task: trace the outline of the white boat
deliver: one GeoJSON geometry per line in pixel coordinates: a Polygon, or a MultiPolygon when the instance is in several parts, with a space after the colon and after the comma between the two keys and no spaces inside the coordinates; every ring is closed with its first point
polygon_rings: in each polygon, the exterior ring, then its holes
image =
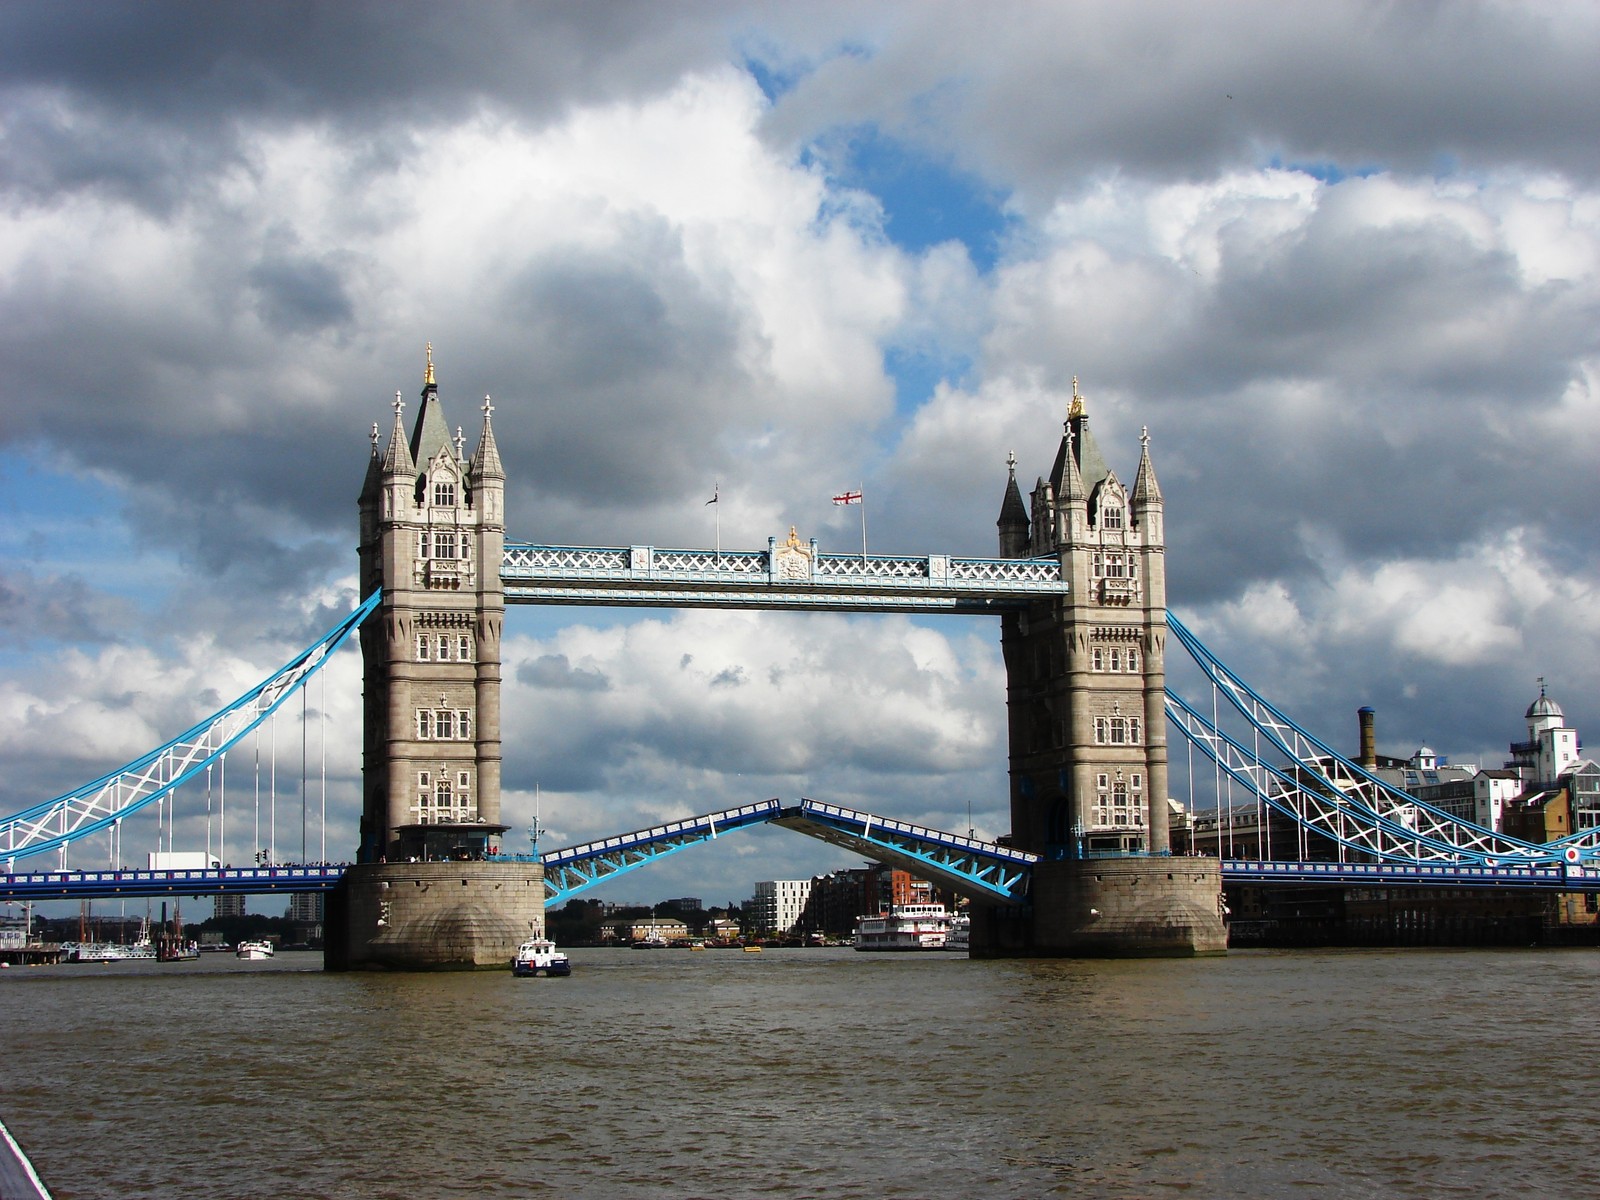
{"type": "Polygon", "coordinates": [[[236,952],[236,957],[249,960],[264,960],[274,957],[275,950],[271,942],[264,940],[257,941],[243,941],[239,943],[236,952]]]}
{"type": "Polygon", "coordinates": [[[87,943],[68,943],[63,946],[65,961],[79,963],[121,961],[124,956],[124,947],[108,943],[85,942],[87,943]]]}
{"type": "Polygon", "coordinates": [[[552,977],[571,975],[570,962],[566,954],[558,950],[554,942],[542,936],[535,936],[521,945],[512,961],[512,973],[517,976],[529,977],[541,974],[552,977]]]}
{"type": "Polygon", "coordinates": [[[911,951],[944,949],[951,926],[951,916],[943,904],[918,903],[893,906],[889,912],[859,917],[855,939],[855,949],[859,951],[911,951]]]}
{"type": "Polygon", "coordinates": [[[943,948],[947,951],[967,953],[969,949],[970,927],[970,915],[963,913],[959,913],[952,916],[949,932],[943,948]]]}

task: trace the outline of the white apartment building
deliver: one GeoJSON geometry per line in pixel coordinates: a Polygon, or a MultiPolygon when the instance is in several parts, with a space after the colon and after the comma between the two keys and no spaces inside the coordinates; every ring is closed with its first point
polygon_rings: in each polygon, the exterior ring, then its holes
{"type": "Polygon", "coordinates": [[[754,897],[751,902],[750,925],[754,930],[781,933],[792,932],[803,914],[811,891],[811,879],[762,881],[756,883],[754,897]]]}

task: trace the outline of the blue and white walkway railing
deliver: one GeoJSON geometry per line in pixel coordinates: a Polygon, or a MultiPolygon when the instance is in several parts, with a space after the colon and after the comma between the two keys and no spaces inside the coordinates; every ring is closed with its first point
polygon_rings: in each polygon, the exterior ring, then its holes
{"type": "MultiPolygon", "coordinates": [[[[637,869],[666,856],[733,831],[771,820],[781,809],[780,801],[773,799],[664,824],[539,855],[545,874],[546,905],[560,904],[584,889],[637,869]]],[[[522,856],[502,856],[510,861],[522,856]]]]}
{"type": "Polygon", "coordinates": [[[803,798],[798,807],[786,809],[772,822],[852,851],[871,859],[893,865],[979,901],[994,903],[1023,903],[1027,898],[1032,866],[1039,860],[1037,855],[988,842],[803,798]]]}

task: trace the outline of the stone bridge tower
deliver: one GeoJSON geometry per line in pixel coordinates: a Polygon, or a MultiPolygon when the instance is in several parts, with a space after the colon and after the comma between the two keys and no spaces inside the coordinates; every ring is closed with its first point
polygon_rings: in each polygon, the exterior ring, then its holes
{"type": "Polygon", "coordinates": [[[360,501],[360,579],[363,596],[381,587],[383,602],[361,630],[364,671],[363,807],[356,870],[351,872],[343,966],[442,967],[507,966],[514,950],[543,923],[543,875],[536,863],[516,863],[500,856],[500,707],[505,478],[491,423],[492,406],[486,398],[478,447],[468,459],[461,429],[451,436],[436,383],[430,347],[419,409],[409,437],[403,427],[403,400],[396,394],[392,431],[381,453],[377,425],[360,501]]]}
{"type": "Polygon", "coordinates": [[[1218,863],[1169,856],[1164,656],[1166,625],[1164,506],[1145,435],[1131,490],[1106,464],[1090,429],[1089,418],[1074,379],[1072,402],[1053,468],[1034,486],[1030,506],[1024,506],[1012,466],[998,523],[1002,557],[1058,557],[1069,594],[1002,617],[1002,649],[1007,672],[1012,845],[1043,856],[1034,874],[1031,914],[974,929],[974,948],[994,953],[1075,954],[1214,953],[1225,948],[1218,863]]]}

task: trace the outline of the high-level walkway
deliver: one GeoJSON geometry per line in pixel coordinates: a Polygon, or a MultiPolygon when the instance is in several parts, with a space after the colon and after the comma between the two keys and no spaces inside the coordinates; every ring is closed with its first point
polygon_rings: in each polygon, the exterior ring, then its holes
{"type": "Polygon", "coordinates": [[[820,554],[815,545],[792,538],[785,544],[772,538],[764,551],[673,550],[647,546],[619,548],[506,544],[501,576],[507,603],[655,607],[695,607],[839,611],[996,613],[1068,591],[1057,559],[1009,559],[820,554]]]}

